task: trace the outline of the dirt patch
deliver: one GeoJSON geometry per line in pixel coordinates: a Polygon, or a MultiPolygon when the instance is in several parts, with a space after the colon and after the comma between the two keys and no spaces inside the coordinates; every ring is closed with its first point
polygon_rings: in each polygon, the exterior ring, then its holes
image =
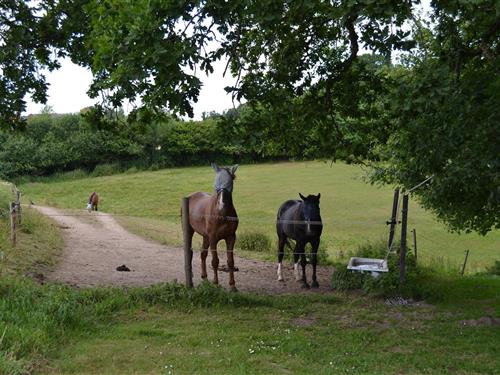
{"type": "Polygon", "coordinates": [[[477,327],[480,326],[500,326],[500,318],[490,317],[483,317],[476,319],[464,320],[460,321],[460,325],[465,326],[477,327]]]}
{"type": "Polygon", "coordinates": [[[316,321],[317,319],[313,316],[308,316],[304,317],[298,317],[291,320],[291,324],[301,327],[307,327],[313,325],[316,321]]]}
{"type": "MultiPolygon", "coordinates": [[[[130,233],[120,226],[111,215],[100,212],[69,211],[39,206],[32,206],[42,213],[52,218],[59,226],[64,227],[63,234],[65,245],[64,251],[54,271],[45,275],[47,280],[59,282],[78,287],[107,286],[148,286],[154,284],[173,281],[184,282],[184,256],[182,248],[161,245],[130,233]],[[126,264],[133,272],[121,272],[116,270],[117,265],[126,264]]],[[[293,264],[284,265],[283,272],[286,282],[278,282],[274,263],[246,259],[235,256],[235,265],[239,270],[235,275],[238,290],[266,294],[290,294],[333,293],[330,284],[333,267],[318,267],[317,275],[320,288],[305,290],[293,279],[293,264]]],[[[201,282],[200,252],[195,252],[193,258],[193,269],[195,286],[201,282]]],[[[225,272],[219,272],[219,282],[223,287],[228,288],[229,274],[225,272]]],[[[220,267],[227,263],[225,251],[219,251],[220,267]]],[[[213,279],[213,271],[208,269],[209,279],[213,279]]],[[[311,269],[308,265],[307,272],[310,280],[311,269]]],[[[210,255],[207,262],[208,267],[211,262],[210,255]]]]}

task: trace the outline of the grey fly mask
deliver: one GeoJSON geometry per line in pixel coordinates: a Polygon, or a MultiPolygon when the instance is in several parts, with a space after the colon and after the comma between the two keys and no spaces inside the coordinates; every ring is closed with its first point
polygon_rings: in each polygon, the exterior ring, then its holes
{"type": "Polygon", "coordinates": [[[235,165],[231,167],[220,167],[213,163],[212,162],[212,167],[216,173],[215,182],[214,187],[216,192],[223,190],[225,190],[232,194],[233,186],[233,181],[235,177],[235,172],[239,165],[235,165]]]}

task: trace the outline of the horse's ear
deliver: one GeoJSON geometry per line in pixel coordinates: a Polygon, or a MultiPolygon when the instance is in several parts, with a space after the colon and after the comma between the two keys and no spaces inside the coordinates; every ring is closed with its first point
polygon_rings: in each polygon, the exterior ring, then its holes
{"type": "Polygon", "coordinates": [[[237,169],[239,165],[237,164],[236,164],[232,166],[231,169],[231,174],[234,176],[237,169]]]}
{"type": "Polygon", "coordinates": [[[321,193],[318,193],[317,198],[319,202],[321,195],[321,193]]]}
{"type": "Polygon", "coordinates": [[[219,172],[220,171],[220,167],[218,166],[217,165],[217,164],[212,162],[211,165],[215,172],[219,172]]]}
{"type": "Polygon", "coordinates": [[[299,194],[300,198],[304,201],[307,199],[300,193],[299,194]]]}

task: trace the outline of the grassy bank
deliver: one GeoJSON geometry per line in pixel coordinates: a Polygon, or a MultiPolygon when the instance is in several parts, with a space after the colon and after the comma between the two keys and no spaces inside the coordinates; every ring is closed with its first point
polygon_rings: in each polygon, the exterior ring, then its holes
{"type": "Polygon", "coordinates": [[[14,248],[10,241],[10,230],[9,203],[13,198],[11,191],[11,185],[0,181],[0,251],[1,255],[0,268],[0,276],[3,277],[7,275],[24,275],[28,274],[33,275],[44,272],[52,268],[57,260],[62,251],[63,241],[60,233],[56,225],[51,221],[34,210],[27,207],[23,207],[22,223],[18,226],[17,235],[17,244],[14,248]]]}
{"type": "MultiPolygon", "coordinates": [[[[338,163],[332,165],[320,162],[303,162],[299,163],[275,163],[256,165],[244,165],[239,168],[235,183],[234,200],[240,219],[239,232],[257,231],[265,234],[275,242],[274,222],[277,209],[284,200],[298,198],[298,193],[311,194],[321,192],[321,209],[325,228],[322,239],[331,257],[350,252],[363,243],[386,239],[388,227],[384,224],[390,215],[392,200],[392,191],[390,187],[380,188],[366,184],[362,178],[363,172],[359,167],[338,163]]],[[[91,192],[96,190],[101,196],[101,210],[119,215],[117,219],[131,231],[165,243],[180,245],[182,237],[179,221],[180,198],[194,191],[212,191],[214,174],[209,166],[162,170],[158,171],[42,183],[32,183],[21,186],[26,196],[37,203],[65,208],[82,209],[91,192]]],[[[472,272],[480,271],[500,258],[500,231],[493,232],[484,237],[473,234],[450,234],[444,225],[435,221],[431,213],[425,211],[414,201],[410,201],[409,228],[417,228],[419,255],[423,263],[436,265],[445,269],[458,269],[467,248],[471,250],[467,271],[472,272]]]]}

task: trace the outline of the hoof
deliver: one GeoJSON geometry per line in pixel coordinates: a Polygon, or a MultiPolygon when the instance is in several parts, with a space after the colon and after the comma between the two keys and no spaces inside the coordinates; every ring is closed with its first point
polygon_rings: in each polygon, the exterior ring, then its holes
{"type": "Polygon", "coordinates": [[[279,283],[280,282],[284,282],[285,281],[284,278],[278,278],[279,283]]]}
{"type": "Polygon", "coordinates": [[[204,280],[207,280],[207,275],[203,275],[200,277],[204,280]]]}
{"type": "Polygon", "coordinates": [[[319,283],[317,281],[313,281],[311,285],[312,288],[319,288],[319,283]]]}
{"type": "Polygon", "coordinates": [[[306,282],[304,282],[301,287],[304,289],[309,289],[310,287],[308,283],[306,282]]]}
{"type": "Polygon", "coordinates": [[[238,292],[238,290],[235,286],[231,286],[230,288],[230,292],[238,292]]]}

